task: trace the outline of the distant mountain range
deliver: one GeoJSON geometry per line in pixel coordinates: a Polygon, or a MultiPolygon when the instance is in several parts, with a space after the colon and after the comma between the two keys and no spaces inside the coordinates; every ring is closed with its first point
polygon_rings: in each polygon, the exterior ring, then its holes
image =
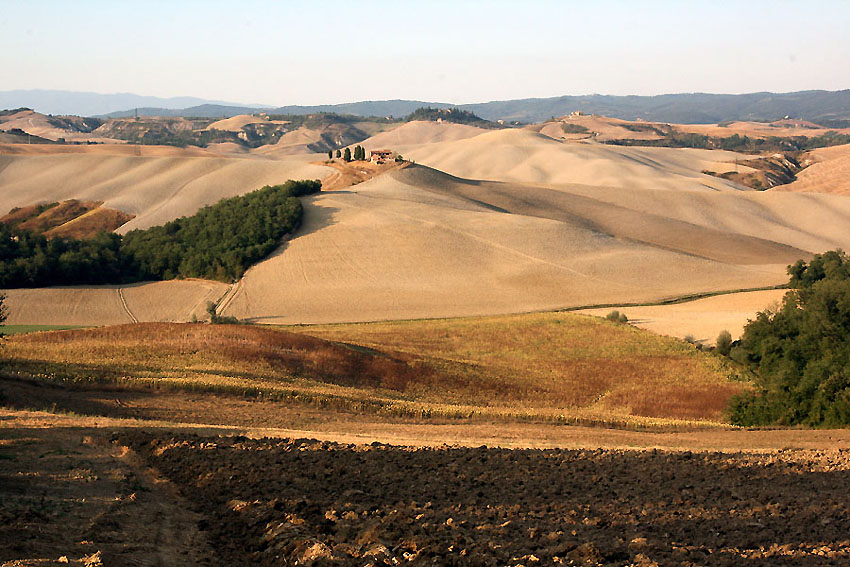
{"type": "Polygon", "coordinates": [[[459,105],[421,101],[402,100],[368,101],[330,105],[269,107],[219,102],[187,97],[165,99],[128,94],[108,95],[59,91],[0,91],[0,109],[24,106],[49,114],[74,114],[88,116],[127,117],[136,114],[148,116],[225,117],[261,111],[277,114],[307,114],[325,112],[363,116],[405,116],[423,106],[446,108],[454,106],[471,111],[485,119],[526,122],[539,122],[575,111],[624,119],[679,123],[714,123],[733,120],[772,121],[788,116],[818,123],[831,127],[845,127],[850,125],[850,90],[834,91],[813,90],[790,93],[754,93],[737,95],[694,93],[642,96],[589,95],[523,99],[459,105]]]}
{"type": "Polygon", "coordinates": [[[181,109],[206,104],[238,106],[243,109],[247,108],[254,112],[263,105],[250,105],[203,99],[195,97],[181,97],[165,98],[127,93],[104,94],[88,92],[37,89],[35,90],[22,90],[0,91],[0,109],[9,109],[23,107],[31,108],[44,114],[63,115],[97,116],[119,111],[144,107],[151,109],[181,109]]]}

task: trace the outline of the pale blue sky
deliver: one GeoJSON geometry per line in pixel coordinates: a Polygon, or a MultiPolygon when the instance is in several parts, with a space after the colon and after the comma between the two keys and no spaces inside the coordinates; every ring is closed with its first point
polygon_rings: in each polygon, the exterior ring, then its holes
{"type": "Polygon", "coordinates": [[[165,96],[194,96],[248,103],[309,104],[399,98],[462,103],[568,94],[657,94],[675,92],[740,92],[850,89],[850,1],[606,1],[347,1],[274,2],[268,1],[100,1],[0,0],[0,90],[43,88],[165,96]]]}

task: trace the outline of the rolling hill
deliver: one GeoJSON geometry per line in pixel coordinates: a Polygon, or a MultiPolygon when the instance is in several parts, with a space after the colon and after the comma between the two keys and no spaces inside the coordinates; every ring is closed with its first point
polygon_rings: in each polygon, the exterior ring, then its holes
{"type": "MultiPolygon", "coordinates": [[[[457,125],[413,122],[365,140],[367,149],[390,146],[418,164],[305,199],[305,218],[301,230],[267,259],[251,268],[239,283],[211,291],[203,282],[184,282],[185,292],[151,310],[162,284],[115,288],[9,291],[13,323],[81,324],[125,320],[185,320],[209,297],[222,298],[220,313],[262,323],[310,323],[510,313],[603,303],[644,302],[691,293],[770,286],[786,282],[785,267],[799,258],[838,247],[850,248],[850,204],[842,196],[752,191],[702,171],[729,171],[741,154],[706,150],[628,147],[562,141],[526,129],[484,130],[457,125]],[[43,311],[43,304],[67,306],[43,311]]],[[[317,165],[325,156],[269,154],[270,145],[236,157],[225,157],[210,150],[117,146],[32,146],[0,157],[0,209],[76,198],[137,215],[120,231],[159,224],[227,196],[291,178],[320,178],[338,171],[317,165]]]]}

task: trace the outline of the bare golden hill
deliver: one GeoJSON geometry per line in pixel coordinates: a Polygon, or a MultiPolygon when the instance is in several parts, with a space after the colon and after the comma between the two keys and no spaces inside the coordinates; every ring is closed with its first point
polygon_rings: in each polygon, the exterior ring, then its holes
{"type": "MultiPolygon", "coordinates": [[[[739,153],[704,150],[626,147],[559,141],[533,131],[513,129],[485,131],[464,139],[390,147],[421,163],[305,199],[305,219],[298,233],[230,289],[218,287],[222,314],[264,323],[313,323],[460,316],[531,311],[605,303],[644,302],[693,293],[771,286],[787,282],[786,265],[834,247],[850,248],[850,202],[840,196],[751,191],[701,171],[730,169],[739,153]]],[[[56,200],[63,192],[140,215],[121,230],[158,224],[216,200],[288,178],[321,178],[332,170],[308,163],[316,154],[299,156],[187,157],[178,154],[156,157],[96,154],[0,156],[0,205],[15,206],[14,199],[56,200]]],[[[83,307],[64,319],[60,308],[42,315],[23,303],[39,301],[39,290],[10,292],[9,304],[17,323],[96,324],[102,316],[100,303],[87,321],[83,307]]],[[[136,320],[187,320],[208,292],[191,281],[190,305],[175,301],[152,314],[130,305],[136,320]]],[[[49,300],[97,304],[78,290],[56,292],[49,300]]],[[[109,320],[123,317],[120,304],[109,320]]]]}
{"type": "Polygon", "coordinates": [[[584,304],[648,301],[694,292],[757,287],[784,283],[786,265],[815,251],[850,245],[850,238],[844,228],[850,216],[850,204],[838,197],[811,197],[732,190],[713,191],[686,176],[679,182],[681,189],[630,189],[585,185],[542,186],[526,183],[481,181],[454,177],[421,165],[389,173],[344,191],[322,193],[309,201],[304,229],[274,256],[250,269],[225,305],[225,313],[260,322],[308,323],[450,316],[551,309],[584,304]]]}
{"type": "Polygon", "coordinates": [[[242,114],[214,122],[205,128],[205,130],[218,130],[238,132],[246,126],[250,124],[267,123],[279,124],[282,125],[288,123],[285,121],[273,121],[269,120],[265,117],[248,114],[242,114]]]}
{"type": "Polygon", "coordinates": [[[365,140],[360,144],[368,150],[375,149],[406,147],[412,145],[425,144],[452,141],[473,137],[489,131],[475,126],[445,122],[440,123],[433,121],[412,121],[377,134],[365,140]]]}

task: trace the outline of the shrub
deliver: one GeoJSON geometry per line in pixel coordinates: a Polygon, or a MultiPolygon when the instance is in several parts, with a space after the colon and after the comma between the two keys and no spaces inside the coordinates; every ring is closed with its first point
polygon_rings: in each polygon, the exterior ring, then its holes
{"type": "Polygon", "coordinates": [[[613,310],[607,314],[605,318],[610,321],[620,323],[627,323],[628,319],[626,315],[616,310],[613,310]]]}
{"type": "Polygon", "coordinates": [[[206,310],[210,317],[210,324],[239,324],[239,320],[233,316],[222,316],[217,313],[217,304],[209,301],[206,306],[206,310]]]}
{"type": "Polygon", "coordinates": [[[716,342],[716,348],[718,353],[727,356],[730,354],[732,346],[732,338],[731,333],[727,330],[722,330],[718,335],[716,342]]]}

